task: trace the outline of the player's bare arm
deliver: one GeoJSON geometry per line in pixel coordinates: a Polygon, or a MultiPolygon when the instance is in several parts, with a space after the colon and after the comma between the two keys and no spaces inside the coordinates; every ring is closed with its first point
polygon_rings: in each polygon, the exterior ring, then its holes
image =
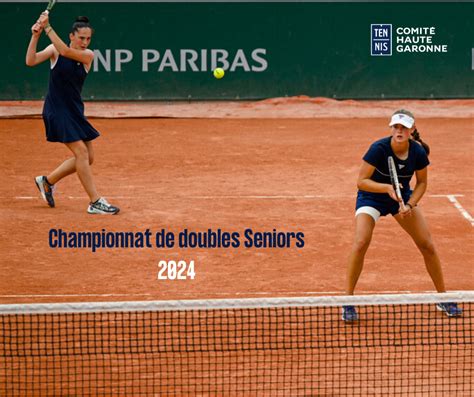
{"type": "Polygon", "coordinates": [[[48,46],[43,50],[37,53],[37,45],[40,37],[43,31],[43,27],[38,20],[31,28],[32,35],[27,49],[26,57],[25,61],[27,66],[35,66],[51,58],[55,59],[55,50],[53,45],[48,46]]]}
{"type": "Polygon", "coordinates": [[[57,58],[58,54],[56,50],[52,44],[47,47],[40,52],[36,52],[36,43],[34,48],[30,52],[31,41],[27,53],[26,58],[26,62],[27,66],[31,66],[32,67],[44,62],[50,58],[53,62],[57,58]]]}
{"type": "Polygon", "coordinates": [[[87,49],[91,38],[90,34],[80,36],[80,40],[83,44],[84,48],[77,49],[66,45],[63,41],[49,24],[49,17],[47,13],[42,13],[39,19],[41,26],[43,26],[44,31],[60,55],[74,60],[82,63],[89,69],[94,57],[93,51],[87,49]]]}
{"type": "Polygon", "coordinates": [[[427,189],[428,181],[428,166],[422,169],[415,172],[416,178],[416,184],[414,188],[413,192],[408,202],[413,208],[421,199],[427,189]]]}
{"type": "Polygon", "coordinates": [[[399,201],[393,188],[391,184],[385,184],[376,182],[370,179],[375,170],[375,167],[363,160],[359,173],[357,184],[358,189],[369,192],[376,193],[385,193],[389,194],[392,199],[396,201],[399,201]]]}

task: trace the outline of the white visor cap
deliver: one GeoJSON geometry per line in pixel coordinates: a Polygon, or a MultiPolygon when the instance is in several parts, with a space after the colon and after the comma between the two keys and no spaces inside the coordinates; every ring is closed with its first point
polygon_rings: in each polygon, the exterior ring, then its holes
{"type": "Polygon", "coordinates": [[[392,117],[389,125],[390,127],[397,124],[401,124],[407,128],[411,128],[414,124],[415,122],[414,118],[402,113],[395,113],[392,117]]]}

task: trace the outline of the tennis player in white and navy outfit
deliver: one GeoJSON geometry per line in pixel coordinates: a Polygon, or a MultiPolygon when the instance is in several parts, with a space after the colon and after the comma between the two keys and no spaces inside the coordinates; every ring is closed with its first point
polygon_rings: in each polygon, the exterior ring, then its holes
{"type": "MultiPolygon", "coordinates": [[[[422,146],[411,139],[409,141],[408,157],[402,160],[395,155],[391,146],[391,136],[379,140],[373,143],[362,159],[375,168],[374,172],[369,179],[384,184],[391,184],[391,181],[388,166],[388,156],[394,159],[398,175],[399,182],[402,186],[401,191],[404,203],[408,203],[412,192],[410,188],[410,181],[417,170],[421,170],[429,165],[429,160],[425,150],[422,146]]],[[[394,200],[387,193],[376,193],[364,191],[359,189],[356,204],[356,215],[363,213],[368,213],[376,222],[379,216],[394,215],[398,214],[400,207],[399,202],[394,200]]]]}
{"type": "Polygon", "coordinates": [[[119,208],[109,204],[106,199],[99,195],[96,188],[90,167],[93,163],[94,155],[92,141],[99,136],[98,131],[89,123],[84,114],[84,106],[81,96],[82,88],[93,61],[94,53],[88,49],[92,34],[92,30],[87,17],[78,17],[73,25],[69,35],[70,45],[66,45],[49,24],[49,13],[43,12],[32,28],[32,35],[26,55],[26,62],[28,66],[35,66],[47,60],[51,61],[51,67],[48,91],[44,102],[43,115],[47,140],[51,142],[59,142],[65,144],[74,156],[66,160],[49,174],[36,177],[35,182],[43,198],[50,207],[55,207],[55,201],[53,196],[55,184],[68,175],[77,173],[80,181],[89,197],[90,201],[87,212],[91,214],[115,214],[119,213],[119,208]],[[37,52],[36,47],[40,36],[43,31],[53,43],[41,51],[37,52]]]}
{"type": "MultiPolygon", "coordinates": [[[[412,238],[423,256],[426,267],[437,291],[446,292],[440,260],[435,248],[423,214],[417,205],[425,193],[428,181],[429,147],[420,137],[415,125],[415,118],[411,112],[401,109],[393,114],[389,124],[392,134],[373,143],[363,158],[358,180],[358,190],[355,215],[355,237],[348,263],[346,293],[352,296],[362,270],[365,256],[371,241],[375,225],[380,216],[392,215],[400,225],[412,238]],[[389,156],[394,159],[402,194],[403,205],[396,194],[391,182],[388,163],[389,156]],[[410,187],[410,181],[414,175],[416,182],[413,192],[410,187]]],[[[462,309],[452,302],[441,302],[436,306],[439,310],[444,312],[449,316],[458,316],[462,314],[462,309]]],[[[354,306],[344,306],[342,317],[345,321],[358,321],[358,314],[354,306]]]]}

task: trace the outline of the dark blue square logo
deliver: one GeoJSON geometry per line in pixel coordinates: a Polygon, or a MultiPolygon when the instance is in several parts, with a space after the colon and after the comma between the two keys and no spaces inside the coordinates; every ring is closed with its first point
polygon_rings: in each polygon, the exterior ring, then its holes
{"type": "Polygon", "coordinates": [[[392,56],[392,24],[371,24],[371,56],[392,56]]]}

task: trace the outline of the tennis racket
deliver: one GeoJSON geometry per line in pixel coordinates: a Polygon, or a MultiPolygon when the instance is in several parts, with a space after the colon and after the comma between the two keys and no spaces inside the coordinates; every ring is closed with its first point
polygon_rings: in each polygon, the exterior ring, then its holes
{"type": "Polygon", "coordinates": [[[397,198],[402,201],[400,201],[400,205],[403,211],[405,210],[405,206],[403,200],[400,188],[396,166],[394,160],[392,156],[388,156],[388,166],[392,185],[395,191],[397,198]]]}
{"type": "Polygon", "coordinates": [[[49,14],[49,13],[57,2],[57,0],[49,0],[48,5],[45,11],[44,12],[48,14],[49,14]]]}
{"type": "MultiPolygon", "coordinates": [[[[49,14],[49,13],[57,2],[57,0],[49,0],[48,5],[45,11],[43,11],[47,14],[49,14]]],[[[36,33],[39,30],[35,30],[36,33]]]]}

